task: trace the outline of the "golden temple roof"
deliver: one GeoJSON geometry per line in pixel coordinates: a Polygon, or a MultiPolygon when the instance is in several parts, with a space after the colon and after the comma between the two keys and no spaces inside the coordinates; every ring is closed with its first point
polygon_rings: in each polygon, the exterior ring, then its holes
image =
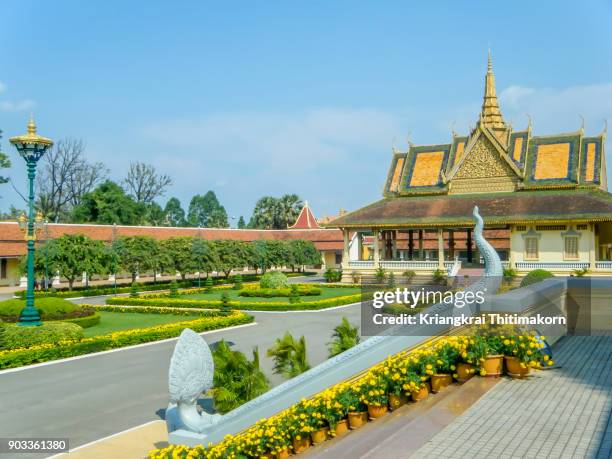
{"type": "Polygon", "coordinates": [[[496,94],[495,81],[495,77],[493,71],[491,53],[489,49],[488,60],[488,66],[485,78],[485,86],[483,102],[480,118],[483,125],[494,129],[505,129],[506,125],[503,119],[496,94]]]}

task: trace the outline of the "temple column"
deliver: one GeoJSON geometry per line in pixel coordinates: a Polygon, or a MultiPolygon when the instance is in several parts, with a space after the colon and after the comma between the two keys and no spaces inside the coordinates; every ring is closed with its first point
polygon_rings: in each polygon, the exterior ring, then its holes
{"type": "Polygon", "coordinates": [[[360,232],[357,233],[357,248],[358,252],[357,257],[358,260],[363,260],[363,234],[360,232]]]}
{"type": "Polygon", "coordinates": [[[444,270],[444,246],[443,229],[441,228],[439,229],[438,230],[438,269],[440,270],[444,270]]]}
{"type": "Polygon", "coordinates": [[[589,270],[596,270],[596,246],[595,231],[595,227],[594,223],[589,225],[590,230],[589,245],[589,270]]]}
{"type": "Polygon", "coordinates": [[[398,232],[394,230],[395,231],[391,231],[391,235],[392,237],[391,241],[392,245],[392,259],[396,260],[396,259],[400,258],[398,257],[397,244],[398,232]]]}
{"type": "Polygon", "coordinates": [[[419,238],[418,242],[419,254],[419,258],[421,261],[424,260],[424,252],[423,235],[423,231],[424,230],[420,229],[418,231],[418,238],[419,238]]]}
{"type": "Polygon", "coordinates": [[[468,263],[472,263],[473,259],[472,244],[472,231],[471,229],[467,229],[467,237],[466,241],[467,253],[467,261],[468,263]]]}
{"type": "Polygon", "coordinates": [[[449,259],[451,260],[455,260],[455,251],[454,230],[450,229],[449,231],[448,229],[449,239],[449,244],[448,242],[449,248],[449,259]]]}
{"type": "Polygon", "coordinates": [[[409,237],[408,246],[408,258],[409,260],[413,260],[414,254],[414,238],[413,231],[411,228],[408,233],[408,239],[409,237]]]}
{"type": "Polygon", "coordinates": [[[379,237],[380,231],[375,229],[372,231],[373,235],[373,242],[372,246],[373,250],[373,255],[374,269],[378,269],[380,266],[380,262],[379,237]]]}
{"type": "Polygon", "coordinates": [[[343,229],[343,249],[342,262],[342,266],[344,270],[348,269],[349,265],[349,232],[347,229],[343,229]]]}

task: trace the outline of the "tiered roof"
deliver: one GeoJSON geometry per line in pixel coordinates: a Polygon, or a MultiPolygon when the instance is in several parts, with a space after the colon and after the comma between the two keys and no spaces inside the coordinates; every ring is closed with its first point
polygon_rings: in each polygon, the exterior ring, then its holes
{"type": "Polygon", "coordinates": [[[607,186],[604,145],[606,132],[593,136],[585,136],[583,127],[575,132],[549,136],[535,136],[532,132],[531,120],[526,130],[515,131],[504,122],[497,97],[492,62],[489,54],[482,108],[477,124],[468,135],[461,136],[453,133],[451,141],[445,144],[412,146],[405,152],[394,150],[383,194],[385,199],[339,218],[329,224],[335,227],[354,227],[392,221],[408,225],[418,220],[434,221],[438,219],[448,221],[448,216],[455,214],[454,221],[471,219],[471,212],[466,208],[459,212],[456,206],[460,202],[481,203],[481,213],[486,216],[496,215],[499,221],[511,221],[516,215],[523,215],[522,203],[529,203],[530,209],[525,209],[524,217],[529,219],[552,214],[558,219],[560,215],[575,216],[579,213],[612,220],[612,212],[607,186]],[[567,205],[555,203],[552,194],[541,194],[547,190],[567,190],[568,194],[559,192],[558,196],[568,200],[567,205]],[[429,196],[428,200],[403,199],[429,196]],[[427,204],[427,209],[407,209],[427,204]],[[474,197],[458,200],[454,198],[465,195],[474,197]],[[505,209],[501,216],[498,209],[505,209]]]}

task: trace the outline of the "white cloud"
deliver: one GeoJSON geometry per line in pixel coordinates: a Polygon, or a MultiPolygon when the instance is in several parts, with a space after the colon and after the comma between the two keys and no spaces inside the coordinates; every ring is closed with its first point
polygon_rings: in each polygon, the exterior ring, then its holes
{"type": "Polygon", "coordinates": [[[612,120],[612,82],[594,85],[574,86],[560,89],[548,88],[532,88],[515,85],[504,89],[500,94],[500,104],[505,117],[514,121],[515,129],[523,127],[527,122],[526,114],[531,115],[534,125],[534,131],[536,135],[551,134],[567,131],[574,131],[580,128],[582,122],[581,115],[585,120],[585,129],[587,133],[594,134],[600,132],[606,119],[612,120]]]}
{"type": "Polygon", "coordinates": [[[0,111],[22,111],[30,109],[35,106],[35,102],[28,99],[18,101],[0,100],[0,111]]]}

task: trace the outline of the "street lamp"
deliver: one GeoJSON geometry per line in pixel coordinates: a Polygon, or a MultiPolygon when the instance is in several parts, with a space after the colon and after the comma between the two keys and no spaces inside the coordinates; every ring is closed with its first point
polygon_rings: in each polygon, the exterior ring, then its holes
{"type": "MultiPolygon", "coordinates": [[[[27,244],[27,283],[26,306],[21,312],[18,323],[18,325],[25,326],[33,326],[42,325],[38,311],[34,306],[34,257],[36,233],[35,230],[36,223],[34,213],[34,182],[37,162],[53,144],[51,140],[36,134],[36,126],[31,116],[27,128],[27,134],[13,137],[9,139],[10,143],[14,145],[22,158],[26,161],[29,184],[28,216],[22,215],[19,220],[20,227],[23,227],[27,244]]],[[[39,223],[39,227],[42,226],[42,216],[40,216],[39,223]]]]}

